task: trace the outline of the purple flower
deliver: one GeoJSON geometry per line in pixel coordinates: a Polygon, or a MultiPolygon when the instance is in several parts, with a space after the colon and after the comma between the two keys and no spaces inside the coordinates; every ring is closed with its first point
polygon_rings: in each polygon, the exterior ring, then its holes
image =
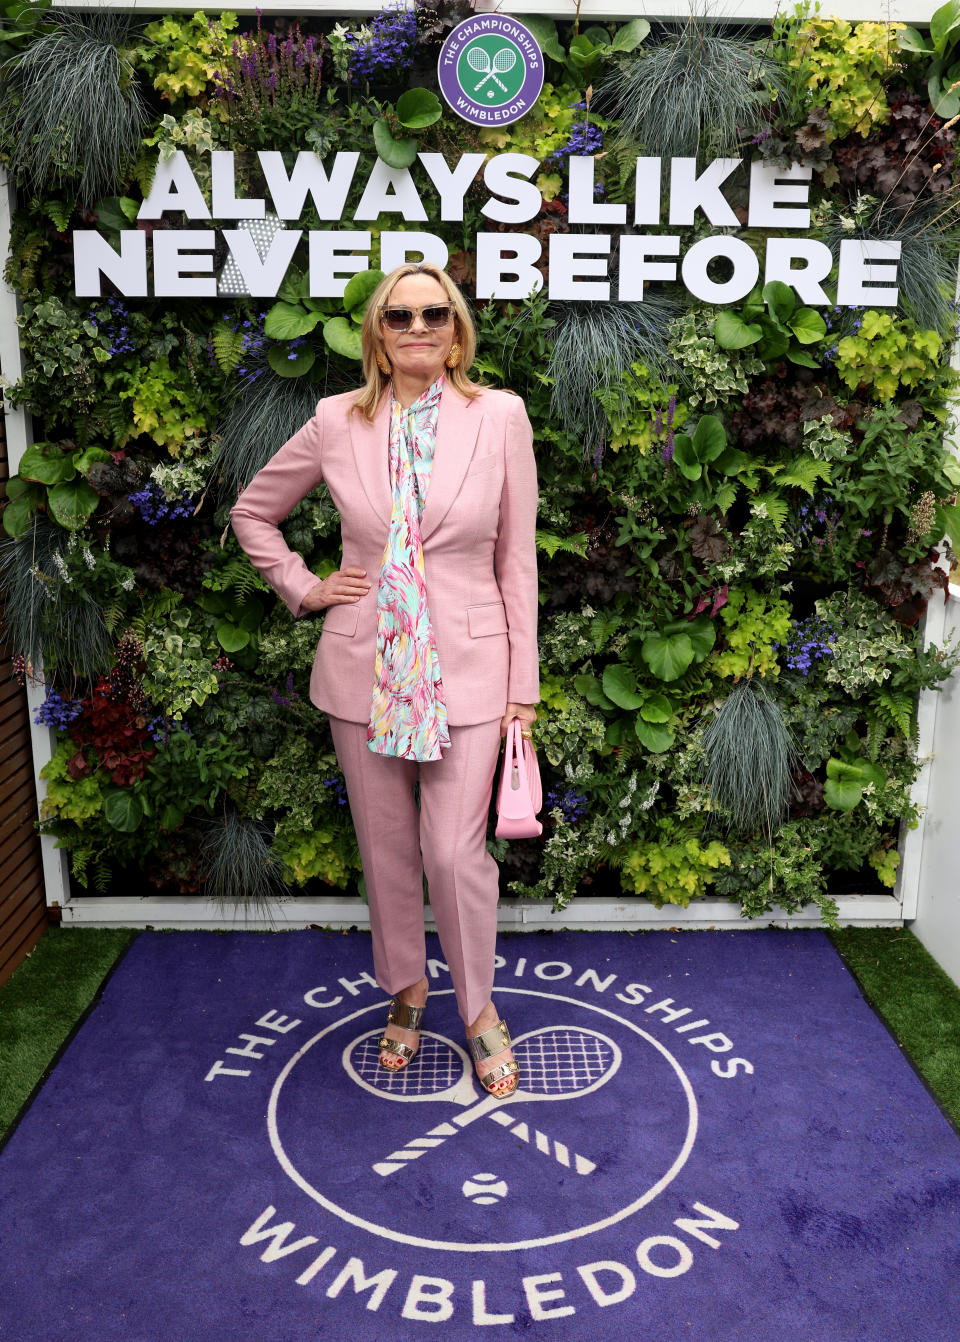
{"type": "Polygon", "coordinates": [[[323,785],[327,788],[332,788],[334,796],[338,804],[342,806],[348,804],[348,799],[345,787],[344,779],[340,776],[335,776],[323,780],[323,785]]]}
{"type": "Polygon", "coordinates": [[[787,667],[800,673],[805,676],[809,674],[815,663],[834,656],[833,644],[836,642],[837,632],[833,627],[816,615],[812,615],[795,626],[793,633],[785,647],[787,667]]]}
{"type": "Polygon", "coordinates": [[[196,500],[184,490],[178,499],[168,500],[163,490],[152,481],[146,488],[129,495],[128,500],[137,510],[148,525],[156,526],[160,521],[191,517],[196,510],[196,500]]]}
{"type": "Polygon", "coordinates": [[[82,701],[63,698],[51,687],[43,704],[35,711],[34,722],[38,725],[44,725],[60,731],[65,731],[69,723],[76,719],[82,712],[82,701]]]}
{"type": "Polygon", "coordinates": [[[568,823],[575,824],[581,819],[588,807],[588,798],[571,788],[562,788],[558,786],[547,793],[546,804],[548,809],[560,808],[568,823]]]}

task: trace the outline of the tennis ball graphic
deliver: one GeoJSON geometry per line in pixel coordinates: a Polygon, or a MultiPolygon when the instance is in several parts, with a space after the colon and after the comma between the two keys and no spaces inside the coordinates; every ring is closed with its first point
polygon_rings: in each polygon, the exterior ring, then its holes
{"type": "Polygon", "coordinates": [[[463,1183],[462,1189],[463,1195],[478,1205],[488,1205],[495,1204],[508,1193],[508,1184],[493,1173],[478,1173],[463,1183]]]}

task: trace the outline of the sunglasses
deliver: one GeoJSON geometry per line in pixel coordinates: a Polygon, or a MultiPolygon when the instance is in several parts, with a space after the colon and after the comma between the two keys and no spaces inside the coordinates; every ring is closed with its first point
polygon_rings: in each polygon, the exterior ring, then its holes
{"type": "Polygon", "coordinates": [[[425,326],[431,330],[439,330],[448,325],[452,314],[452,305],[448,303],[415,308],[400,306],[382,307],[380,313],[381,322],[392,332],[405,332],[410,329],[416,316],[421,315],[425,326]]]}

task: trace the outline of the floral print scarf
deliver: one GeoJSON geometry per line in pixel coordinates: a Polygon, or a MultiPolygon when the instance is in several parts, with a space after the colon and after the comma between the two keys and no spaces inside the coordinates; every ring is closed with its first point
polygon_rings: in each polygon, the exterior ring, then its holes
{"type": "Polygon", "coordinates": [[[442,760],[441,748],[450,746],[446,707],[435,637],[429,617],[420,524],[434,457],[439,404],[445,379],[443,374],[406,410],[391,397],[389,445],[389,462],[393,504],[389,531],[380,566],[377,599],[377,638],[371,711],[367,731],[367,746],[373,753],[423,761],[442,760]]]}

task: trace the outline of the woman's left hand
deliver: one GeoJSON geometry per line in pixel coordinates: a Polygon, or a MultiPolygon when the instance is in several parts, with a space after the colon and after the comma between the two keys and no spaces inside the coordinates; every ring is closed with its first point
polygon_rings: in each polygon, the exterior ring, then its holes
{"type": "Polygon", "coordinates": [[[501,722],[500,734],[502,738],[506,737],[510,722],[515,716],[521,720],[522,731],[530,730],[537,717],[534,705],[507,703],[505,714],[501,722]]]}

